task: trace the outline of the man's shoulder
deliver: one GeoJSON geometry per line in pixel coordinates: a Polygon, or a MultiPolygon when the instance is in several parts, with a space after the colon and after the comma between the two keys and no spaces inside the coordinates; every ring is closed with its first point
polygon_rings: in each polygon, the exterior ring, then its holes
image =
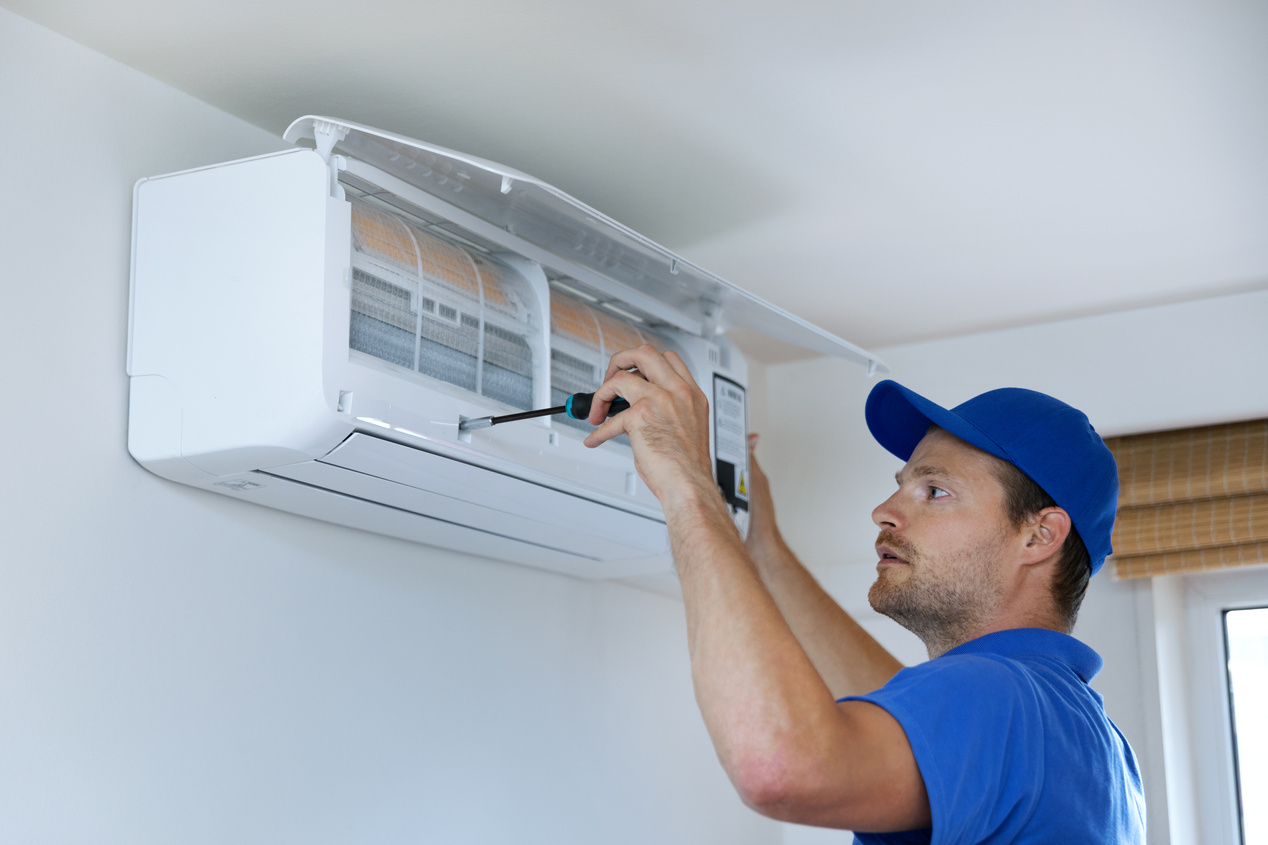
{"type": "Polygon", "coordinates": [[[896,714],[903,711],[929,718],[951,713],[964,718],[1021,718],[1025,721],[1042,721],[1044,712],[1059,708],[1098,709],[1099,703],[1086,683],[1100,666],[1100,658],[1090,648],[1066,634],[1044,629],[1011,629],[988,634],[967,642],[931,660],[902,669],[885,686],[861,697],[896,714]]]}
{"type": "Polygon", "coordinates": [[[981,727],[1004,724],[1039,726],[1042,722],[1042,706],[1034,681],[1023,666],[1014,661],[992,655],[970,654],[966,655],[947,655],[901,670],[883,687],[859,698],[881,707],[895,717],[910,732],[919,724],[936,734],[948,729],[973,725],[981,727]]]}
{"type": "Polygon", "coordinates": [[[1086,681],[1098,666],[1099,656],[1070,636],[1051,631],[1042,632],[1014,630],[989,635],[967,643],[931,660],[902,669],[883,687],[864,697],[878,704],[897,703],[919,699],[918,708],[955,708],[959,706],[993,710],[998,717],[1003,709],[1034,711],[1091,695],[1086,681]]]}

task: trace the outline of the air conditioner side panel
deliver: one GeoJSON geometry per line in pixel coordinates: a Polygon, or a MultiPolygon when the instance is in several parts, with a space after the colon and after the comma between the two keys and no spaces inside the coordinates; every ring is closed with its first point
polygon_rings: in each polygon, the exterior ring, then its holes
{"type": "Polygon", "coordinates": [[[324,454],[348,432],[333,413],[333,397],[325,397],[322,379],[327,317],[324,311],[326,285],[347,275],[347,225],[337,219],[347,206],[327,197],[328,171],[317,154],[300,150],[142,181],[136,189],[130,374],[135,378],[160,377],[169,383],[162,392],[180,402],[179,416],[168,408],[159,419],[144,419],[156,409],[153,402],[137,403],[132,410],[138,431],[129,446],[142,462],[181,458],[206,473],[222,475],[324,454]],[[157,431],[180,417],[179,439],[157,431]],[[167,454],[178,441],[179,454],[167,454]]]}

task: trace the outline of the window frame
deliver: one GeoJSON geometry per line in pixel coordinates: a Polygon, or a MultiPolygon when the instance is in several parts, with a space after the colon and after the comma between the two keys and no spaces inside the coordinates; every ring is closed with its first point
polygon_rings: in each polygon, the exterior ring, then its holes
{"type": "MultiPolygon", "coordinates": [[[[1268,602],[1250,606],[1251,607],[1227,608],[1221,614],[1222,619],[1223,637],[1225,645],[1226,676],[1228,683],[1225,694],[1229,712],[1230,736],[1235,740],[1229,743],[1233,758],[1234,779],[1233,783],[1235,800],[1238,796],[1238,827],[1242,837],[1242,843],[1245,845],[1244,809],[1246,802],[1242,788],[1239,761],[1241,747],[1236,743],[1237,732],[1232,680],[1227,668],[1231,661],[1231,649],[1228,640],[1228,614],[1248,610],[1268,613],[1268,602]]],[[[1243,713],[1242,719],[1252,718],[1249,713],[1243,713]]]]}
{"type": "Polygon", "coordinates": [[[1229,571],[1209,572],[1184,576],[1185,608],[1185,627],[1187,631],[1188,719],[1196,821],[1201,841],[1239,843],[1243,842],[1237,791],[1237,778],[1228,669],[1225,617],[1227,611],[1268,606],[1268,564],[1229,571]]]}

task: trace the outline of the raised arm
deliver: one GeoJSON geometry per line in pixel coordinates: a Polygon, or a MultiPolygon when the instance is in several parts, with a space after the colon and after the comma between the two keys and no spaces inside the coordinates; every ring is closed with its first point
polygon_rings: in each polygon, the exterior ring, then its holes
{"type": "Polygon", "coordinates": [[[919,828],[929,825],[928,799],[908,741],[899,724],[886,711],[862,701],[838,704],[782,616],[739,537],[713,479],[708,447],[708,402],[674,352],[661,355],[647,346],[614,355],[604,384],[596,393],[590,421],[600,424],[612,399],[622,395],[632,407],[602,424],[586,440],[591,447],[622,433],[629,435],[638,472],[663,505],[684,597],[695,696],[720,759],[744,801],[762,813],[784,820],[857,830],[885,831],[919,828]]]}
{"type": "Polygon", "coordinates": [[[761,578],[797,639],[835,698],[869,692],[885,684],[903,665],[894,657],[833,600],[791,551],[779,531],[768,481],[754,453],[758,435],[752,434],[749,443],[750,454],[749,469],[750,522],[746,546],[761,578]]]}

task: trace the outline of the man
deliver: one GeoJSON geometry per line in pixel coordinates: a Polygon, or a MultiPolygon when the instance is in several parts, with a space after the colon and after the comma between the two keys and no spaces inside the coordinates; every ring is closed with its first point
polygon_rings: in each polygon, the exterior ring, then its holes
{"type": "Polygon", "coordinates": [[[707,400],[678,356],[646,346],[614,355],[589,419],[599,425],[611,400],[622,395],[632,407],[601,424],[586,441],[591,446],[628,433],[639,473],[663,505],[686,608],[690,657],[697,699],[720,760],[746,804],[776,819],[859,831],[860,842],[1145,842],[1140,778],[1132,752],[1086,683],[1100,668],[1100,657],[1069,635],[1087,580],[1107,556],[1118,490],[1113,458],[1081,413],[1047,396],[1024,390],[991,391],[949,411],[890,381],[877,384],[866,405],[868,426],[880,443],[907,463],[897,477],[898,491],[876,509],[878,577],[868,596],[873,605],[923,638],[931,661],[906,670],[819,588],[779,535],[764,478],[754,463],[753,517],[747,542],[739,539],[711,475],[707,400]]]}

